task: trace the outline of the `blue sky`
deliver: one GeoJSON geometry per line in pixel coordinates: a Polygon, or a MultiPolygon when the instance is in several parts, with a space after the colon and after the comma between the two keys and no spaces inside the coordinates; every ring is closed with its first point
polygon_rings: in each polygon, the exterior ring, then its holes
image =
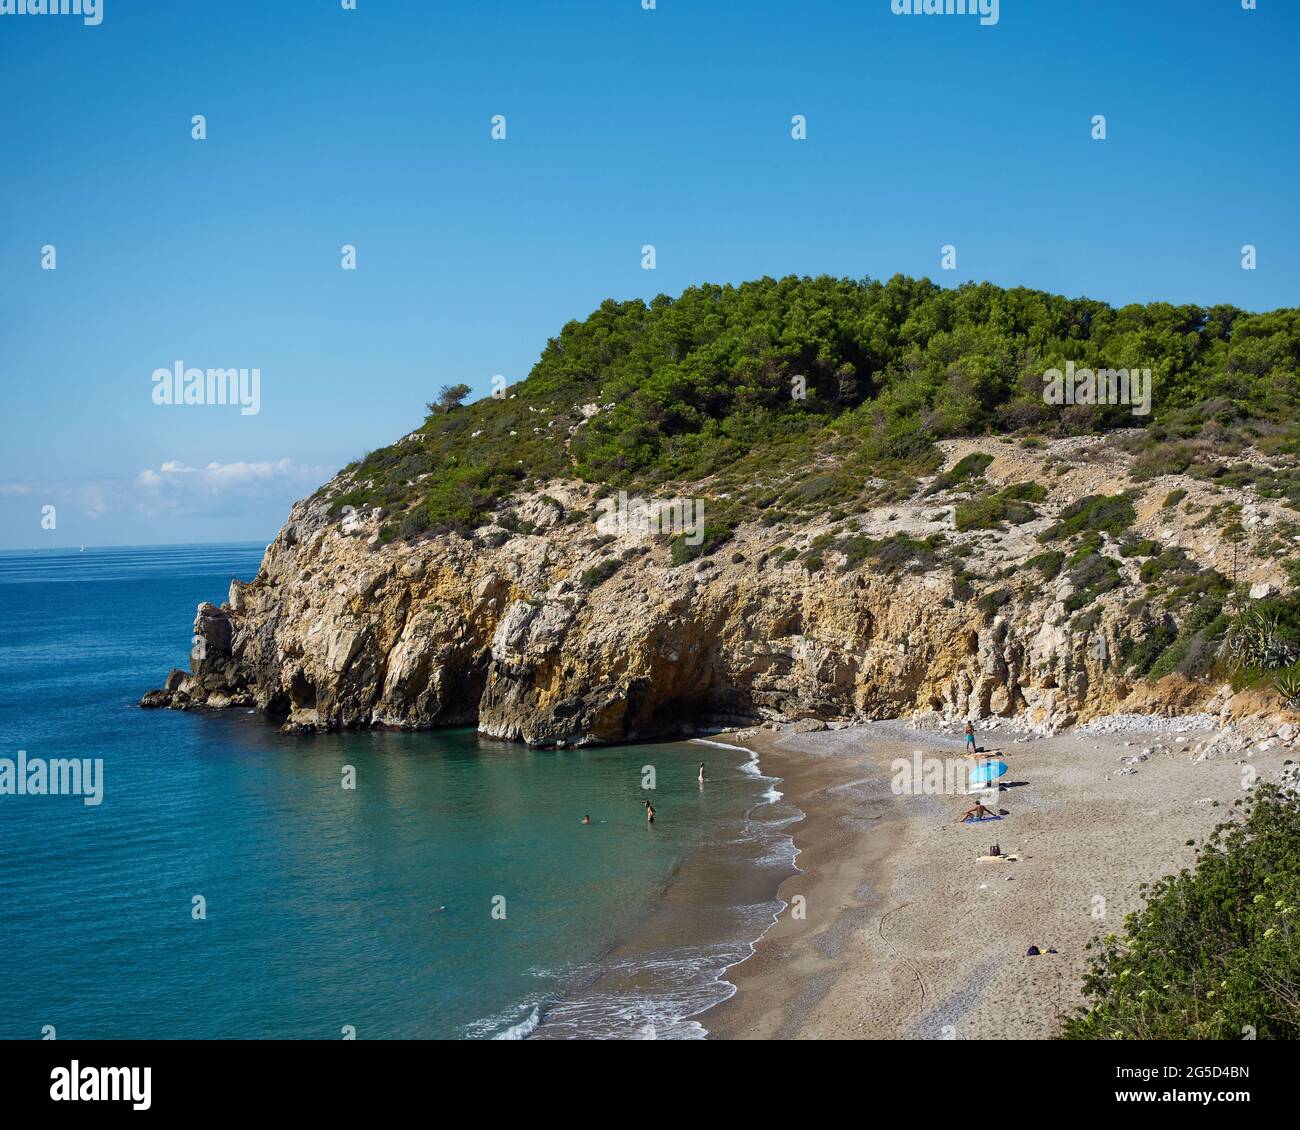
{"type": "Polygon", "coordinates": [[[0,16],[0,382],[0,548],[270,539],[288,508],[344,463],[415,428],[440,385],[462,381],[484,395],[494,374],[523,378],[549,336],[602,301],[780,274],[927,275],[948,285],[975,278],[1109,301],[1232,302],[1252,310],[1297,305],[1300,269],[1296,213],[1299,4],[1268,0],[1245,12],[1238,0],[1002,0],[996,27],[969,17],[893,16],[888,0],[662,0],[649,12],[636,0],[359,0],[354,12],[334,0],[104,1],[103,24],[90,28],[72,16],[0,16]],[[178,360],[197,367],[260,367],[261,410],[153,404],[151,373],[178,360]],[[1259,270],[1240,270],[1242,244],[1259,246],[1259,270]],[[957,246],[958,271],[939,271],[940,247],[957,246]],[[341,245],[356,245],[359,270],[340,270],[341,245]],[[1108,116],[1108,140],[1090,139],[1092,115],[1108,116]],[[492,115],[507,115],[507,141],[490,139],[492,115]],[[208,140],[191,140],[191,115],[206,115],[208,140]],[[791,140],[791,115],[806,115],[808,140],[791,140]],[[43,245],[57,247],[57,271],[41,270],[43,245]],[[657,270],[640,269],[645,243],[657,247],[657,270]],[[56,506],[57,528],[41,528],[44,505],[56,506]]]}

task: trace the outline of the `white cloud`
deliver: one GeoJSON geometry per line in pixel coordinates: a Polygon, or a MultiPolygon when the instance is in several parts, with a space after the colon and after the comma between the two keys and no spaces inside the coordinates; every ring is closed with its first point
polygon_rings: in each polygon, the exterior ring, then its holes
{"type": "Polygon", "coordinates": [[[212,492],[219,492],[249,484],[263,484],[279,482],[321,481],[328,473],[325,469],[296,463],[287,457],[276,461],[218,463],[210,461],[203,469],[197,469],[177,460],[165,461],[157,471],[148,468],[140,472],[135,481],[140,485],[151,488],[174,484],[196,485],[212,492]]]}
{"type": "Polygon", "coordinates": [[[306,488],[313,488],[328,478],[330,473],[326,468],[304,465],[287,458],[274,461],[241,461],[228,463],[210,462],[203,468],[192,467],[179,460],[165,461],[157,470],[144,469],[136,477],[135,482],[142,496],[137,505],[147,513],[180,509],[185,510],[223,512],[224,506],[254,499],[281,499],[290,502],[306,488]]]}
{"type": "MultiPolygon", "coordinates": [[[[213,485],[227,485],[254,482],[264,482],[284,478],[292,479],[301,475],[300,469],[295,466],[292,461],[286,458],[273,463],[269,462],[239,462],[227,464],[209,463],[203,473],[213,485]]],[[[319,475],[318,470],[313,468],[305,468],[314,475],[319,475]]]]}

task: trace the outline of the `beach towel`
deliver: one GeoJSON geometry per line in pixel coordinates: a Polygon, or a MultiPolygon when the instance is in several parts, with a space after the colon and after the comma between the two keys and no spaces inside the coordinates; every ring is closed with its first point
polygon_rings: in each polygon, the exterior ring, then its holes
{"type": "Polygon", "coordinates": [[[963,823],[968,824],[979,822],[992,821],[999,820],[1003,818],[1001,815],[989,815],[991,816],[969,817],[965,818],[963,823]]]}

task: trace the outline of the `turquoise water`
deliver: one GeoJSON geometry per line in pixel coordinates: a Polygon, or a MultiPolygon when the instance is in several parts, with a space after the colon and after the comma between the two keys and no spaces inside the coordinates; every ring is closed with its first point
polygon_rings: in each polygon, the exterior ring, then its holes
{"type": "Polygon", "coordinates": [[[479,739],[473,731],[287,736],[245,710],[189,713],[139,710],[138,697],[187,660],[193,611],[200,600],[222,601],[232,576],[252,577],[263,547],[233,545],[0,554],[0,758],[103,758],[104,801],[91,807],[75,796],[0,795],[0,1037],[36,1038],[50,1024],[61,1038],[339,1038],[350,1025],[359,1037],[687,1037],[701,1035],[698,1012],[729,994],[721,970],[744,957],[777,908],[775,885],[793,868],[787,826],[796,816],[741,751],[694,743],[547,752],[479,739]],[[643,822],[646,796],[659,810],[653,829],[643,822]],[[657,789],[642,790],[643,767],[654,766],[657,789]],[[344,766],[355,768],[356,789],[342,788],[344,766]],[[710,780],[702,791],[694,778],[703,759],[710,780]],[[193,917],[195,895],[204,899],[206,918],[193,917]]]}

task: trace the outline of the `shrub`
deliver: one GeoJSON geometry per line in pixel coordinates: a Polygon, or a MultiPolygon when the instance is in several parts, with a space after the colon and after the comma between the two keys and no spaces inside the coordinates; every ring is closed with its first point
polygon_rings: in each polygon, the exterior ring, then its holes
{"type": "Polygon", "coordinates": [[[1089,1003],[1063,1022],[1062,1037],[1068,1039],[1169,1039],[1236,1040],[1248,1029],[1260,1039],[1300,1039],[1300,947],[1296,943],[1296,915],[1300,906],[1300,810],[1294,793],[1263,784],[1247,801],[1236,819],[1219,825],[1198,853],[1195,868],[1159,880],[1144,894],[1145,906],[1125,918],[1122,934],[1109,934],[1088,944],[1095,949],[1082,988],[1089,1003]]]}
{"type": "Polygon", "coordinates": [[[731,524],[705,525],[698,544],[692,545],[685,540],[688,535],[682,534],[673,538],[670,544],[672,565],[675,567],[712,554],[733,536],[734,528],[731,524]]]}
{"type": "Polygon", "coordinates": [[[1136,519],[1136,513],[1131,494],[1124,493],[1112,496],[1095,495],[1086,497],[1069,505],[1062,510],[1056,523],[1041,535],[1041,540],[1046,541],[1056,540],[1069,535],[1088,532],[1107,533],[1118,536],[1130,527],[1136,519]]]}
{"type": "Polygon", "coordinates": [[[786,504],[797,507],[811,507],[833,501],[843,501],[853,498],[859,492],[859,486],[850,476],[840,473],[817,475],[798,483],[787,491],[781,500],[786,504]]]}
{"type": "Polygon", "coordinates": [[[872,558],[883,571],[892,574],[908,568],[923,572],[938,563],[943,539],[938,535],[922,540],[900,533],[884,539],[871,539],[861,535],[855,535],[837,542],[834,548],[846,557],[842,572],[856,568],[865,558],[872,558]]]}
{"type": "Polygon", "coordinates": [[[1278,674],[1274,682],[1275,689],[1287,708],[1294,711],[1300,711],[1300,667],[1293,667],[1278,674]]]}
{"type": "Polygon", "coordinates": [[[1243,612],[1233,618],[1225,635],[1221,655],[1238,670],[1247,669],[1270,671],[1287,667],[1296,661],[1296,648],[1292,640],[1287,638],[1279,616],[1262,610],[1251,609],[1243,612]]]}
{"type": "MultiPolygon", "coordinates": [[[[1176,639],[1158,657],[1148,670],[1148,677],[1154,680],[1174,672],[1193,678],[1204,675],[1216,666],[1220,641],[1228,626],[1228,619],[1222,613],[1222,592],[1213,585],[1202,588],[1201,593],[1179,625],[1176,639]]],[[[1167,607],[1176,607],[1178,603],[1167,601],[1167,607]]]]}
{"type": "Polygon", "coordinates": [[[1159,544],[1150,539],[1139,539],[1130,535],[1123,539],[1119,547],[1120,555],[1125,558],[1138,557],[1149,558],[1158,555],[1161,548],[1159,544]]]}
{"type": "Polygon", "coordinates": [[[610,558],[601,561],[584,571],[581,577],[581,582],[583,586],[590,589],[598,586],[618,572],[625,562],[620,558],[610,558]]]}
{"type": "Polygon", "coordinates": [[[958,461],[951,470],[937,478],[925,492],[925,496],[930,496],[982,477],[985,470],[993,461],[993,457],[983,453],[971,453],[958,461]]]}
{"type": "Polygon", "coordinates": [[[1150,628],[1143,640],[1126,639],[1121,649],[1121,659],[1124,666],[1130,669],[1135,676],[1140,677],[1147,675],[1156,662],[1177,639],[1178,632],[1175,626],[1164,620],[1150,628]]]}
{"type": "Polygon", "coordinates": [[[955,528],[959,533],[974,529],[1004,529],[1004,523],[1019,524],[1030,521],[1039,516],[1033,508],[1020,501],[1008,500],[999,495],[958,503],[955,508],[955,528]]]}
{"type": "Polygon", "coordinates": [[[1163,443],[1138,455],[1131,466],[1130,475],[1134,480],[1141,481],[1162,475],[1185,473],[1192,466],[1197,452],[1191,445],[1179,443],[1163,443]]]}
{"type": "Polygon", "coordinates": [[[947,475],[955,483],[982,476],[984,472],[993,460],[992,456],[979,452],[969,454],[958,461],[947,475]]]}
{"type": "Polygon", "coordinates": [[[418,507],[405,516],[401,524],[399,531],[400,536],[408,540],[414,539],[428,530],[431,525],[431,520],[426,507],[418,507]]]}
{"type": "MultiPolygon", "coordinates": [[[[532,535],[536,530],[536,525],[512,512],[508,512],[503,514],[496,519],[496,524],[503,529],[515,534],[524,535],[532,535]]],[[[612,540],[612,536],[606,535],[612,540]]]]}
{"type": "Polygon", "coordinates": [[[1070,633],[1086,634],[1091,632],[1098,627],[1101,621],[1101,611],[1095,607],[1076,615],[1070,623],[1069,627],[1070,633]]]}
{"type": "Polygon", "coordinates": [[[1004,588],[985,594],[976,602],[976,606],[983,616],[986,622],[991,622],[996,615],[997,611],[1011,599],[1012,594],[1009,589],[1004,588]]]}
{"type": "Polygon", "coordinates": [[[1116,588],[1121,584],[1118,569],[1114,561],[1103,554],[1090,552],[1074,563],[1068,575],[1075,590],[1065,602],[1065,611],[1073,612],[1086,607],[1099,596],[1116,588]]]}
{"type": "Polygon", "coordinates": [[[1046,498],[1048,492],[1045,487],[1036,482],[1024,482],[1009,485],[1000,492],[998,496],[1005,499],[1029,502],[1038,502],[1046,498]]]}
{"type": "Polygon", "coordinates": [[[1025,567],[1035,569],[1039,572],[1045,581],[1053,580],[1059,573],[1065,558],[1064,552],[1053,550],[1029,558],[1024,563],[1025,567]]]}

